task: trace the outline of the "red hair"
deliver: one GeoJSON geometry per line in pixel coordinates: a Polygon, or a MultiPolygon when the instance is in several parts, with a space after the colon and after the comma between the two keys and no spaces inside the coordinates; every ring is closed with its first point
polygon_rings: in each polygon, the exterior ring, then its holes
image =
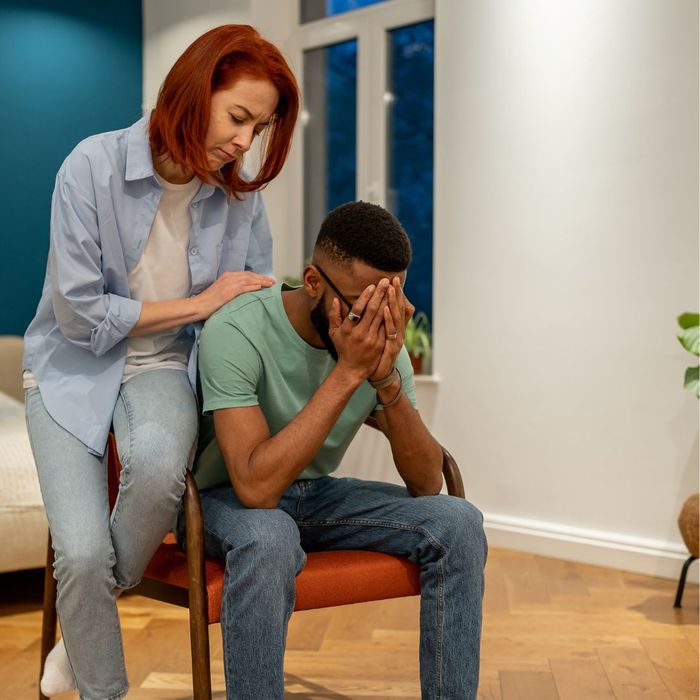
{"type": "Polygon", "coordinates": [[[167,155],[176,163],[187,170],[192,170],[199,179],[217,184],[236,196],[240,193],[259,190],[278,175],[287,157],[299,109],[299,89],[293,73],[279,50],[249,25],[224,25],[208,31],[193,42],[171,68],[161,88],[149,124],[150,145],[156,156],[167,155]],[[210,117],[211,97],[214,92],[230,87],[241,76],[271,81],[279,93],[279,102],[269,125],[265,128],[260,169],[253,181],[246,180],[240,176],[241,159],[224,166],[218,174],[208,170],[205,142],[210,117]]]}

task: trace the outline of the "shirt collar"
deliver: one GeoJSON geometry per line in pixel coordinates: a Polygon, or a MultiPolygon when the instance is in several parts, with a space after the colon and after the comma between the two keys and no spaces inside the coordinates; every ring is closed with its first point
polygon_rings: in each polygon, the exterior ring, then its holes
{"type": "MultiPolygon", "coordinates": [[[[128,128],[127,139],[126,171],[125,178],[127,182],[155,176],[153,165],[148,130],[150,118],[150,112],[128,128]]],[[[216,188],[208,183],[204,183],[192,201],[197,201],[211,196],[216,188]]]]}
{"type": "Polygon", "coordinates": [[[153,176],[154,172],[148,132],[148,125],[151,114],[147,114],[134,124],[128,129],[127,140],[126,170],[125,177],[126,181],[130,181],[142,179],[153,176]]]}

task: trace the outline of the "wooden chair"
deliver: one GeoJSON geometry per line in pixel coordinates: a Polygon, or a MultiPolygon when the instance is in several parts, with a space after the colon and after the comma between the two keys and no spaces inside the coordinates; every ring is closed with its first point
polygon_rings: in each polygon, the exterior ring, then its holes
{"type": "MultiPolygon", "coordinates": [[[[205,556],[201,504],[198,490],[192,475],[188,471],[183,502],[185,519],[187,554],[179,548],[173,535],[168,535],[155,553],[144,574],[142,582],[132,590],[143,596],[189,608],[194,700],[211,700],[211,685],[208,625],[219,623],[225,567],[223,561],[205,556]]],[[[419,567],[404,557],[368,551],[347,550],[309,553],[305,567],[296,580],[297,585],[295,610],[313,609],[416,595],[420,594],[419,567]]],[[[53,551],[49,535],[45,581],[41,654],[41,674],[47,656],[56,641],[56,581],[53,576],[53,551]]],[[[460,472],[452,456],[443,448],[443,473],[449,495],[465,498],[465,493],[460,472]]],[[[114,438],[109,436],[110,508],[114,503],[118,486],[119,463],[114,438]]],[[[376,423],[369,418],[367,423],[377,429],[376,423]]],[[[47,699],[40,693],[41,700],[47,699]]]]}

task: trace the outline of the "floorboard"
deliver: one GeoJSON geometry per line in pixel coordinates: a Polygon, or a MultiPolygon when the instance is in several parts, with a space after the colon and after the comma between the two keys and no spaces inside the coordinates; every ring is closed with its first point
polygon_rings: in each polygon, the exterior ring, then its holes
{"type": "MultiPolygon", "coordinates": [[[[493,548],[487,566],[479,700],[681,700],[698,698],[698,587],[688,583],[682,610],[673,609],[676,582],[493,548]]],[[[417,700],[421,697],[418,673],[418,597],[296,613],[290,623],[285,666],[287,700],[417,700]]],[[[127,594],[119,602],[127,664],[131,685],[129,700],[191,700],[191,686],[188,611],[127,594]]],[[[41,571],[0,575],[0,700],[37,700],[41,622],[41,571]]],[[[220,626],[210,628],[214,700],[225,700],[220,626]]],[[[62,700],[76,700],[76,692],[58,696],[62,700]]]]}

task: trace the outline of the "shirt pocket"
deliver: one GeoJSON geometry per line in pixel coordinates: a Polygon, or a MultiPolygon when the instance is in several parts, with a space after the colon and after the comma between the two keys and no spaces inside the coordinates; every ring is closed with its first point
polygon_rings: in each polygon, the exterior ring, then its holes
{"type": "Polygon", "coordinates": [[[250,242],[249,232],[240,231],[233,237],[224,239],[221,244],[221,250],[219,264],[219,272],[220,274],[226,271],[240,271],[244,270],[250,242]]]}

